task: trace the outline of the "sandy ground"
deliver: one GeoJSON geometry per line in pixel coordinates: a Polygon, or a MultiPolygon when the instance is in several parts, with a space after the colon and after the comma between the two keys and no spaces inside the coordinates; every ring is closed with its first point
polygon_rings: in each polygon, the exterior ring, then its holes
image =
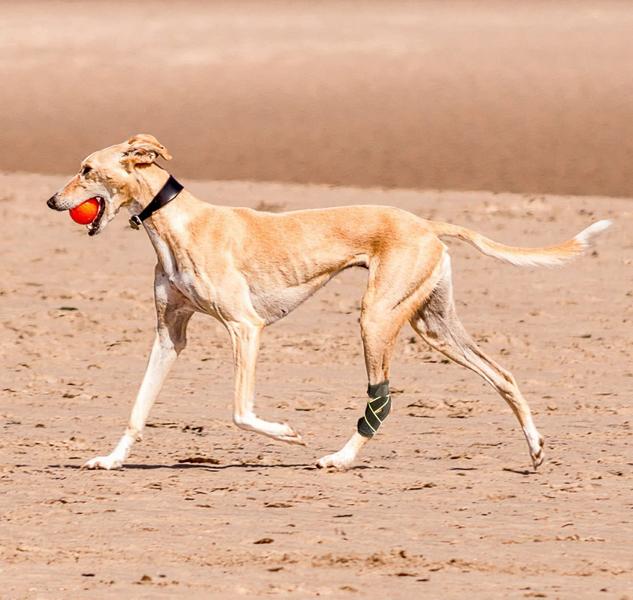
{"type": "Polygon", "coordinates": [[[366,386],[357,320],[365,272],[346,272],[284,320],[265,332],[258,377],[258,404],[260,415],[289,422],[303,434],[307,447],[284,446],[234,428],[230,420],[232,372],[228,335],[212,319],[196,316],[190,327],[190,344],[176,366],[150,418],[146,436],[122,472],[80,472],[84,460],[109,450],[122,432],[151,345],[153,322],[151,287],[154,254],[144,233],[128,230],[123,214],[97,239],[91,239],[65,215],[46,210],[43,201],[64,181],[60,177],[4,174],[0,178],[0,340],[0,581],[2,598],[227,598],[244,597],[417,598],[633,598],[632,320],[633,204],[628,200],[478,193],[393,191],[272,184],[187,182],[193,192],[209,201],[277,210],[365,202],[397,205],[417,213],[468,225],[501,241],[531,245],[561,241],[597,218],[613,217],[617,226],[602,238],[594,253],[561,270],[523,270],[499,264],[458,243],[451,243],[459,311],[467,327],[484,348],[515,373],[547,441],[547,461],[537,475],[530,472],[526,446],[507,406],[477,377],[434,354],[407,329],[402,334],[391,379],[395,390],[393,414],[355,469],[345,473],[322,472],[312,467],[317,457],[341,447],[364,408],[366,386]]]}
{"type": "Polygon", "coordinates": [[[223,1],[155,0],[151,2],[25,0],[2,3],[0,25],[0,170],[61,173],[74,171],[78,157],[142,130],[154,133],[177,156],[177,173],[199,179],[261,180],[349,185],[633,196],[633,77],[633,3],[619,0],[509,2],[505,0],[427,0],[420,2],[358,0],[234,2],[223,1]]]}

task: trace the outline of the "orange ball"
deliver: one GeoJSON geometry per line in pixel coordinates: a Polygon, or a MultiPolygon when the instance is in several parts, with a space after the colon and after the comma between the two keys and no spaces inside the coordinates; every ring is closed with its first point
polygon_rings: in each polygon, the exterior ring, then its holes
{"type": "Polygon", "coordinates": [[[71,209],[70,210],[70,216],[76,223],[84,225],[92,223],[99,213],[100,203],[96,198],[91,198],[71,209]]]}

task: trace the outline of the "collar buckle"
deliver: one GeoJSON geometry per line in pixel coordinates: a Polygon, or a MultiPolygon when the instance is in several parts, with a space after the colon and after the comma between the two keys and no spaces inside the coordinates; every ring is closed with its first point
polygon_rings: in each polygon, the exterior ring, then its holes
{"type": "Polygon", "coordinates": [[[132,229],[138,230],[142,224],[142,222],[138,215],[133,215],[129,220],[130,225],[132,229]]]}

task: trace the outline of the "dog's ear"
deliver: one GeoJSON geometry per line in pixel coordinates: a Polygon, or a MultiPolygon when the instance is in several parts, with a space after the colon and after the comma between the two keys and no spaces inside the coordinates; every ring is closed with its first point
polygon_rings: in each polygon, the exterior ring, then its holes
{"type": "Polygon", "coordinates": [[[155,137],[150,134],[137,134],[126,140],[130,148],[123,153],[123,162],[131,166],[144,165],[148,165],[154,163],[159,156],[170,161],[172,157],[168,151],[155,137]]]}

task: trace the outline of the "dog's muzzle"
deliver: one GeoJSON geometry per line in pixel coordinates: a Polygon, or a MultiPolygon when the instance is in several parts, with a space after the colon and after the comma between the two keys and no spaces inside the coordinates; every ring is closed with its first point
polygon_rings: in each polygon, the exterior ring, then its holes
{"type": "Polygon", "coordinates": [[[57,194],[56,194],[52,196],[46,203],[48,207],[54,210],[57,210],[57,206],[56,204],[57,198],[57,194]]]}

